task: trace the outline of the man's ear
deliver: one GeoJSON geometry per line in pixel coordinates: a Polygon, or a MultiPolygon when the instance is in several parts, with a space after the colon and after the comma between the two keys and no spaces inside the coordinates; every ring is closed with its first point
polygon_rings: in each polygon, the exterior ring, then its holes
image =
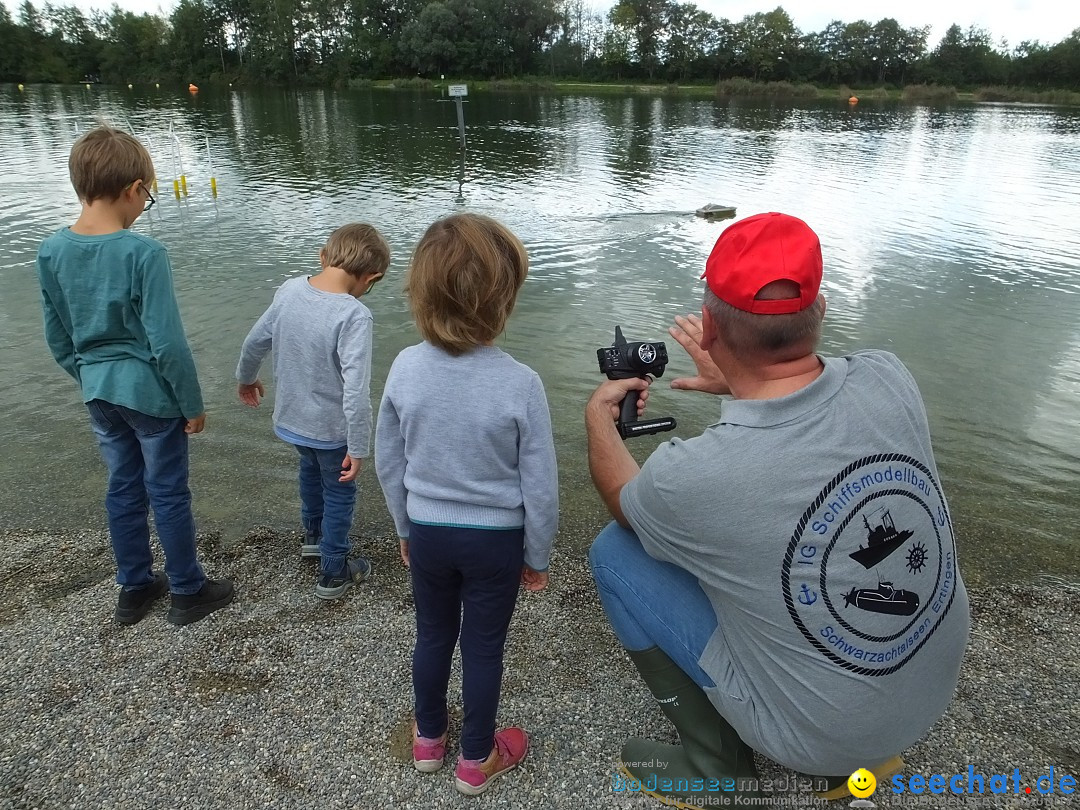
{"type": "Polygon", "coordinates": [[[703,306],[701,319],[702,323],[702,334],[699,342],[699,346],[703,351],[707,352],[716,338],[716,326],[712,316],[708,308],[703,306]]]}

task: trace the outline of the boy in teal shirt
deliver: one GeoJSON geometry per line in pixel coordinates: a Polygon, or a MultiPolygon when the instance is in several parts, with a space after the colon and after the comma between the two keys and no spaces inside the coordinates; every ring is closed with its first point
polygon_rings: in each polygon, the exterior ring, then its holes
{"type": "Polygon", "coordinates": [[[133,625],[145,616],[155,600],[172,589],[168,621],[181,626],[196,621],[232,601],[234,590],[231,581],[207,579],[197,557],[188,476],[188,435],[203,431],[205,416],[200,388],[172,286],[171,270],[166,250],[159,242],[127,230],[155,201],[148,187],[156,175],[148,152],[133,136],[103,125],[82,136],[73,146],[69,160],[70,178],[83,209],[75,224],[48,237],[40,247],[37,262],[48,345],[56,361],[79,383],[108,473],[106,509],[121,589],[115,615],[120,624],[133,625]],[[147,503],[154,508],[156,528],[166,557],[165,574],[153,570],[147,503]]]}

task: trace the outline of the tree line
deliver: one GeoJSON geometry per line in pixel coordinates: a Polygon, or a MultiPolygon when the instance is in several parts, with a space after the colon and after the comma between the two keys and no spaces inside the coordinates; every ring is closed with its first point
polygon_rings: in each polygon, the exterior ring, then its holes
{"type": "Polygon", "coordinates": [[[929,27],[903,27],[895,20],[832,22],[820,32],[802,33],[783,8],[748,15],[738,22],[716,17],[692,3],[673,0],[623,0],[606,12],[587,5],[584,0],[180,0],[168,17],[113,8],[85,13],[75,6],[22,1],[14,16],[0,1],[0,81],[37,82],[99,81],[114,83],[169,81],[317,84],[344,84],[356,80],[419,76],[485,79],[535,77],[555,80],[709,82],[732,78],[863,87],[929,83],[968,88],[987,85],[1010,85],[1038,89],[1080,89],[1080,28],[1055,45],[1026,41],[1011,47],[982,28],[953,25],[932,49],[928,44],[929,27]]]}

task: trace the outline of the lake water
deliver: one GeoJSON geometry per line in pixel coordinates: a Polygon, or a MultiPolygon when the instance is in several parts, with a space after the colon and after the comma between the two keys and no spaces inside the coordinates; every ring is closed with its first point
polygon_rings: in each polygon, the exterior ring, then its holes
{"type": "MultiPolygon", "coordinates": [[[[272,437],[269,406],[253,412],[237,403],[233,373],[242,338],[285,278],[316,271],[318,249],[330,230],[348,221],[369,220],[384,232],[394,252],[391,274],[366,301],[376,317],[373,393],[376,403],[393,355],[417,340],[400,285],[412,246],[431,220],[461,209],[489,214],[506,222],[528,246],[532,268],[502,346],[542,374],[551,404],[560,461],[564,526],[582,536],[605,520],[586,471],[581,407],[599,379],[595,353],[620,323],[631,339],[663,339],[674,315],[699,310],[703,261],[723,226],[691,215],[706,202],[737,206],[738,216],[778,209],[805,218],[821,236],[825,258],[826,354],[880,346],[900,355],[922,388],[968,579],[989,583],[1050,573],[1076,579],[1080,500],[1080,110],[971,104],[932,107],[831,103],[800,107],[672,98],[479,95],[467,101],[468,152],[460,162],[454,108],[433,93],[261,90],[188,93],[97,87],[0,86],[0,443],[0,526],[101,529],[104,474],[75,385],[51,360],[43,339],[33,262],[40,239],[76,218],[78,207],[65,173],[73,138],[101,117],[148,138],[159,174],[159,205],[134,226],[169,246],[181,305],[209,410],[208,430],[194,441],[192,478],[199,526],[235,540],[253,526],[295,527],[294,451],[272,437]],[[187,177],[188,197],[172,196],[179,158],[187,177]],[[207,139],[220,195],[211,196],[207,139]]],[[[655,387],[650,414],[676,416],[683,436],[693,435],[716,416],[712,398],[655,387]]],[[[386,533],[391,527],[372,470],[364,468],[357,530],[386,533]]],[[[668,376],[686,375],[692,365],[672,340],[668,376]]],[[[632,443],[639,459],[665,437],[648,437],[632,443]]]]}

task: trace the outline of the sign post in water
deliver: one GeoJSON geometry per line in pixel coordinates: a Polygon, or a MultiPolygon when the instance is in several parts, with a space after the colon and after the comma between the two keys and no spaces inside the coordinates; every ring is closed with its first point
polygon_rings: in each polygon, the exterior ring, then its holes
{"type": "Polygon", "coordinates": [[[468,95],[467,85],[463,84],[450,84],[447,89],[448,95],[453,98],[456,106],[457,117],[460,139],[460,146],[463,151],[466,147],[465,126],[463,108],[463,98],[468,95]]]}

